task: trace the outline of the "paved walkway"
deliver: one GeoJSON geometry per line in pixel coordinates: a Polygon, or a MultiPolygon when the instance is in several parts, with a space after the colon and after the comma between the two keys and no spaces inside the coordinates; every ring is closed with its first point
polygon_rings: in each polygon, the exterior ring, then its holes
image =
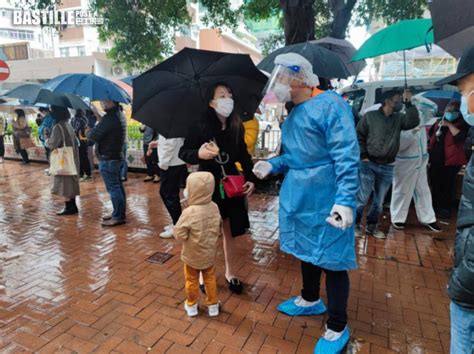
{"type": "MultiPolygon", "coordinates": [[[[8,252],[21,251],[25,253],[17,258],[1,261],[0,284],[5,287],[0,291],[0,352],[81,353],[97,352],[146,353],[312,353],[316,339],[322,332],[323,316],[291,318],[276,312],[275,307],[280,301],[298,293],[301,286],[298,261],[278,251],[277,197],[255,195],[250,200],[252,236],[241,239],[240,264],[238,274],[247,285],[243,296],[231,295],[224,283],[222,250],[218,254],[217,265],[222,311],[218,319],[209,319],[204,310],[196,319],[188,319],[183,309],[184,291],[180,247],[175,240],[161,240],[156,234],[169,220],[158,194],[158,185],[143,183],[141,174],[131,174],[127,186],[129,224],[116,228],[105,229],[100,226],[100,218],[111,206],[100,179],[81,184],[82,194],[79,204],[80,216],[57,217],[54,213],[61,207],[60,202],[49,194],[49,178],[44,175],[45,165],[20,166],[17,162],[8,161],[0,167],[0,234],[9,246],[8,252]],[[158,251],[169,253],[173,256],[163,265],[148,262],[146,258],[158,251]]],[[[445,233],[433,235],[415,224],[412,218],[412,226],[405,232],[390,233],[386,241],[363,237],[356,240],[360,269],[351,273],[351,293],[349,303],[349,313],[352,338],[347,353],[449,353],[449,323],[448,300],[445,289],[452,260],[454,226],[450,225],[445,233]]]]}

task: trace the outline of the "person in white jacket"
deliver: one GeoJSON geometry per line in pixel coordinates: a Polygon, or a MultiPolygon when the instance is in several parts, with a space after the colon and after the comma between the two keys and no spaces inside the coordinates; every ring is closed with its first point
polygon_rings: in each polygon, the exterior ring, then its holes
{"type": "Polygon", "coordinates": [[[159,134],[157,141],[149,143],[149,149],[158,148],[159,163],[161,180],[160,189],[160,195],[172,219],[172,224],[166,226],[162,233],[160,233],[160,237],[165,238],[169,238],[173,237],[173,228],[179,220],[182,211],[180,201],[180,185],[187,172],[186,164],[178,156],[179,151],[184,142],[184,138],[174,138],[168,139],[159,134]]]}
{"type": "MultiPolygon", "coordinates": [[[[427,140],[425,123],[432,115],[429,105],[434,103],[416,95],[413,99],[414,105],[418,108],[420,115],[420,126],[408,131],[402,131],[400,139],[400,147],[395,161],[391,203],[390,209],[392,226],[399,231],[404,229],[412,198],[414,200],[416,213],[419,222],[429,228],[431,231],[438,232],[442,231],[436,222],[436,218],[432,203],[432,199],[427,176],[427,166],[429,158],[427,147],[427,140]]],[[[436,111],[438,107],[433,107],[431,111],[436,111]]]]}

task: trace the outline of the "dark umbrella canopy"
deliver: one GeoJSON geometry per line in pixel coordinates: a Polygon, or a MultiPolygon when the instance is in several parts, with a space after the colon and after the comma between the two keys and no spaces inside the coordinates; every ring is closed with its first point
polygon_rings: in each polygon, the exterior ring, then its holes
{"type": "Polygon", "coordinates": [[[79,97],[75,95],[65,93],[53,92],[46,89],[41,89],[38,94],[35,103],[41,103],[63,107],[75,109],[80,109],[87,110],[91,108],[79,97]]]}
{"type": "Polygon", "coordinates": [[[455,100],[459,102],[460,102],[461,98],[460,92],[456,91],[435,90],[431,90],[423,93],[422,96],[423,96],[429,99],[438,105],[438,111],[440,112],[444,112],[446,107],[450,101],[455,100]]]}
{"type": "Polygon", "coordinates": [[[474,43],[474,4],[472,0],[431,0],[430,8],[434,31],[434,42],[456,58],[460,57],[465,49],[474,43]]]}
{"type": "Polygon", "coordinates": [[[347,68],[351,75],[357,75],[365,68],[366,64],[365,60],[355,62],[351,62],[352,57],[356,51],[356,48],[348,41],[343,39],[339,39],[331,37],[325,37],[318,40],[310,41],[313,43],[323,47],[335,53],[342,60],[344,64],[347,68]]]}
{"type": "Polygon", "coordinates": [[[38,94],[42,87],[42,85],[38,84],[25,84],[17,87],[11,90],[4,94],[5,97],[16,98],[20,99],[27,102],[31,103],[35,101],[38,95],[38,94]]]}
{"type": "Polygon", "coordinates": [[[340,79],[349,77],[351,74],[342,61],[335,53],[321,46],[307,42],[290,45],[276,50],[275,50],[262,60],[257,66],[258,68],[267,72],[271,73],[275,65],[274,60],[278,55],[288,53],[294,53],[299,54],[307,59],[312,64],[314,73],[320,77],[328,79],[336,78],[340,79]]]}
{"type": "Polygon", "coordinates": [[[189,128],[193,122],[199,119],[208,107],[206,96],[207,91],[217,83],[224,83],[232,88],[236,111],[245,119],[251,118],[255,112],[262,98],[262,91],[268,79],[257,69],[248,55],[209,51],[185,48],[165,61],[137,77],[133,81],[133,89],[134,93],[132,111],[133,118],[155,129],[162,135],[169,138],[186,136],[189,128]]]}

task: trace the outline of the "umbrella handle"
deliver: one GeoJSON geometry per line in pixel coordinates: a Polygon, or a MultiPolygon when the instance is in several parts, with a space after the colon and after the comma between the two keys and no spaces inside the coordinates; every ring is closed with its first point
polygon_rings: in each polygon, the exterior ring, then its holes
{"type": "Polygon", "coordinates": [[[434,31],[434,27],[432,25],[428,30],[425,35],[425,46],[428,53],[430,53],[430,52],[432,48],[432,44],[429,44],[428,41],[428,36],[430,32],[434,31]]]}

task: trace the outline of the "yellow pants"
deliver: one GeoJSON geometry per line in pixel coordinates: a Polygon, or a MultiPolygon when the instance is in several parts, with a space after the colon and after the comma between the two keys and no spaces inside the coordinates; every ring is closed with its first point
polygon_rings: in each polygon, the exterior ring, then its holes
{"type": "Polygon", "coordinates": [[[202,272],[206,294],[206,299],[205,301],[206,305],[212,305],[218,303],[217,291],[217,280],[215,274],[215,267],[213,266],[203,270],[195,269],[184,263],[185,289],[187,298],[186,303],[189,307],[197,303],[199,296],[199,273],[202,272]]]}

